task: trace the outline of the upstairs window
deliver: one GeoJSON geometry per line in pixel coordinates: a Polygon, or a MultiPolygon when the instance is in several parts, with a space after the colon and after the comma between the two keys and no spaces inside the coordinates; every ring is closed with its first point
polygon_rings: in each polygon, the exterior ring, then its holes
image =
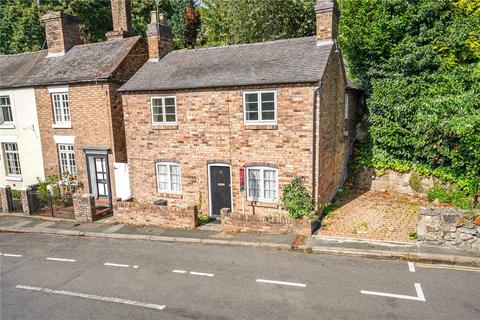
{"type": "Polygon", "coordinates": [[[70,144],[59,144],[58,146],[61,169],[61,172],[62,176],[67,174],[69,175],[76,176],[77,172],[77,170],[74,151],[74,146],[70,144]]]}
{"type": "Polygon", "coordinates": [[[270,202],[277,202],[278,184],[278,170],[273,168],[267,167],[248,167],[247,170],[247,177],[248,195],[247,199],[251,201],[270,202]]]}
{"type": "Polygon", "coordinates": [[[13,122],[12,110],[11,109],[10,97],[8,96],[0,96],[0,109],[1,107],[0,114],[0,124],[6,122],[13,122]]]}
{"type": "Polygon", "coordinates": [[[277,111],[276,92],[274,91],[260,91],[256,92],[244,92],[244,122],[247,124],[260,124],[265,123],[267,124],[276,122],[276,109],[277,111]]]}
{"type": "Polygon", "coordinates": [[[17,143],[4,143],[3,146],[4,155],[5,161],[6,171],[8,175],[21,175],[21,170],[20,161],[17,143]]]}
{"type": "Polygon", "coordinates": [[[71,120],[69,106],[68,93],[52,93],[52,96],[51,94],[53,104],[54,112],[55,123],[58,124],[67,124],[71,123],[71,120]]]}
{"type": "Polygon", "coordinates": [[[160,162],[156,164],[157,178],[157,187],[159,192],[174,193],[181,193],[181,182],[180,169],[180,165],[176,163],[160,162]]]}
{"type": "Polygon", "coordinates": [[[176,98],[172,96],[173,97],[155,97],[151,98],[152,124],[177,124],[176,105],[176,98]]]}

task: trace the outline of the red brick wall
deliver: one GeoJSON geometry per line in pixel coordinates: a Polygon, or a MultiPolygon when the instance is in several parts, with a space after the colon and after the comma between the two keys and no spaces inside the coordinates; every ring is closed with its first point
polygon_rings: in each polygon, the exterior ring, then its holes
{"type": "MultiPolygon", "coordinates": [[[[69,136],[75,136],[75,156],[77,168],[78,178],[85,186],[84,191],[88,192],[88,182],[85,153],[81,148],[88,147],[102,147],[110,148],[114,154],[115,150],[114,142],[112,136],[112,122],[109,91],[111,85],[107,83],[100,84],[73,84],[69,86],[68,94],[69,96],[69,105],[72,125],[72,129],[65,129],[51,128],[54,123],[54,115],[51,96],[46,87],[41,87],[35,88],[35,92],[40,132],[46,176],[53,175],[60,175],[60,170],[57,146],[53,137],[54,135],[69,136]]],[[[114,156],[109,156],[112,191],[114,193],[113,166],[113,162],[116,161],[114,156]]]]}
{"type": "MultiPolygon", "coordinates": [[[[242,194],[239,190],[239,167],[254,162],[267,163],[277,166],[279,171],[280,195],[282,186],[298,176],[305,178],[307,187],[311,185],[312,159],[312,109],[313,93],[316,88],[315,84],[309,85],[269,86],[277,90],[277,126],[256,127],[243,125],[243,90],[257,89],[255,87],[194,90],[184,90],[175,92],[143,93],[128,93],[123,96],[127,139],[127,145],[132,193],[136,201],[150,203],[159,198],[168,198],[169,204],[184,207],[196,204],[201,196],[202,202],[201,212],[208,214],[209,203],[207,162],[215,160],[229,162],[232,166],[233,209],[242,212],[242,194]],[[180,197],[157,193],[154,161],[161,159],[173,159],[181,163],[182,193],[180,197]],[[177,99],[178,127],[169,127],[167,131],[152,125],[149,101],[150,96],[175,94],[177,99]]],[[[253,206],[247,204],[244,211],[248,214],[256,213],[264,215],[281,213],[277,205],[253,206]]]]}
{"type": "Polygon", "coordinates": [[[182,208],[174,207],[159,206],[151,204],[145,204],[133,202],[125,202],[119,201],[116,203],[115,214],[115,218],[118,223],[124,223],[142,225],[154,225],[172,229],[188,229],[192,230],[196,228],[197,212],[195,207],[182,208]]]}

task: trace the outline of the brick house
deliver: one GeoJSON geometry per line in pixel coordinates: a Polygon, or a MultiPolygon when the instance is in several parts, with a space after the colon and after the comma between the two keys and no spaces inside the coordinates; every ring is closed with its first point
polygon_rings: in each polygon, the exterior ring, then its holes
{"type": "MultiPolygon", "coordinates": [[[[235,214],[243,216],[272,217],[286,215],[280,206],[283,186],[300,176],[311,191],[317,205],[330,201],[344,181],[352,143],[359,90],[347,82],[340,49],[337,42],[339,11],[336,0],[316,0],[317,29],[316,36],[261,43],[171,51],[171,31],[164,19],[152,12],[152,20],[147,31],[150,60],[120,89],[123,97],[131,189],[135,202],[150,204],[157,200],[167,200],[167,207],[186,208],[195,206],[205,214],[218,217],[222,208],[229,208],[235,214]]],[[[123,208],[116,215],[120,221],[140,222],[134,215],[141,213],[129,212],[126,219],[123,208]]],[[[141,223],[156,223],[154,217],[143,217],[141,223]]]]}
{"type": "Polygon", "coordinates": [[[107,33],[107,42],[80,45],[80,27],[78,18],[61,12],[49,12],[41,19],[45,26],[48,50],[9,56],[9,64],[1,72],[9,75],[9,88],[33,88],[39,125],[39,135],[41,142],[45,176],[53,175],[74,174],[84,186],[84,191],[95,195],[99,205],[112,207],[112,199],[117,197],[124,198],[129,196],[126,147],[121,98],[117,91],[148,59],[147,46],[142,37],[130,37],[130,0],[114,0],[112,3],[113,31],[107,33]]]}

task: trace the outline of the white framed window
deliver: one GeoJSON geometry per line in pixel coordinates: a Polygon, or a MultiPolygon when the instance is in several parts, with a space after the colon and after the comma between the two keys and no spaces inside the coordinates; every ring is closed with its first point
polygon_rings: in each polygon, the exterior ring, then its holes
{"type": "Polygon", "coordinates": [[[8,96],[0,96],[0,124],[5,123],[9,123],[13,122],[13,118],[11,106],[10,97],[8,96]]]}
{"type": "Polygon", "coordinates": [[[66,174],[73,175],[71,176],[76,176],[77,174],[77,170],[75,158],[74,147],[72,144],[58,144],[58,149],[60,162],[61,172],[62,176],[66,174]]]}
{"type": "Polygon", "coordinates": [[[181,193],[181,180],[180,165],[177,163],[161,162],[156,163],[157,184],[157,188],[159,192],[172,193],[181,193]]]}
{"type": "Polygon", "coordinates": [[[268,167],[247,167],[247,200],[254,201],[267,202],[271,202],[275,203],[278,199],[278,170],[274,168],[268,167]]]}
{"type": "Polygon", "coordinates": [[[66,92],[60,92],[58,93],[52,93],[51,96],[53,105],[54,113],[54,119],[56,124],[69,124],[71,123],[71,119],[69,107],[68,93],[66,92]]]}
{"type": "Polygon", "coordinates": [[[276,123],[277,117],[277,96],[276,91],[269,90],[271,91],[259,91],[245,92],[243,93],[244,109],[244,123],[249,124],[267,124],[276,123]]]}
{"type": "Polygon", "coordinates": [[[177,124],[176,103],[176,96],[167,96],[165,97],[152,97],[151,102],[152,124],[159,124],[163,125],[168,124],[177,124]]]}
{"type": "Polygon", "coordinates": [[[21,169],[20,160],[17,143],[3,143],[3,147],[5,162],[5,164],[7,175],[20,176],[21,174],[21,169]]]}

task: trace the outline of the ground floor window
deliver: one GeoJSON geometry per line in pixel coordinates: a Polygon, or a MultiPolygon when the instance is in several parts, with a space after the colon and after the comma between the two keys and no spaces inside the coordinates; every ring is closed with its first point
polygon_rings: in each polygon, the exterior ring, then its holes
{"type": "Polygon", "coordinates": [[[21,170],[20,161],[17,143],[4,143],[3,146],[6,170],[8,175],[21,175],[21,170]]]}
{"type": "Polygon", "coordinates": [[[62,176],[67,174],[69,175],[76,176],[77,174],[77,170],[74,151],[74,146],[70,144],[58,144],[59,156],[60,160],[61,172],[62,176]]]}
{"type": "Polygon", "coordinates": [[[158,162],[157,164],[156,162],[157,182],[158,192],[177,193],[181,193],[181,185],[180,166],[178,163],[158,162]]]}
{"type": "Polygon", "coordinates": [[[277,202],[278,184],[278,170],[274,168],[266,167],[248,167],[247,170],[247,179],[248,195],[247,199],[251,201],[272,202],[277,202]]]}

